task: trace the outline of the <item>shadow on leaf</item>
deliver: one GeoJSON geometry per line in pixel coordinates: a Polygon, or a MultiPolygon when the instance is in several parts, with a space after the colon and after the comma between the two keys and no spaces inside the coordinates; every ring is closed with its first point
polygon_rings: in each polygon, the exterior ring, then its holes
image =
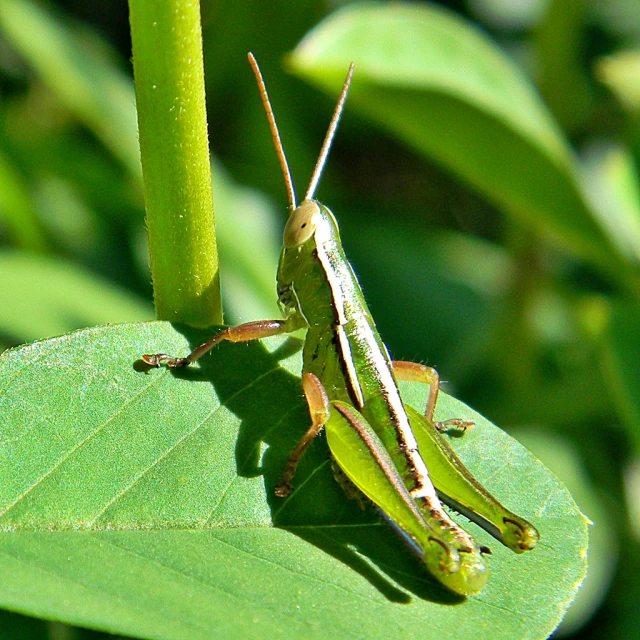
{"type": "MultiPolygon", "coordinates": [[[[291,451],[308,426],[309,416],[299,379],[283,366],[286,359],[297,358],[296,370],[300,369],[300,340],[290,339],[269,341],[272,351],[262,342],[235,343],[222,342],[193,367],[173,370],[173,375],[186,380],[210,381],[221,403],[241,420],[235,453],[238,475],[242,477],[264,476],[266,498],[271,510],[273,524],[298,536],[356,571],[389,600],[398,603],[409,603],[415,597],[444,604],[458,604],[466,600],[442,588],[387,527],[382,524],[372,508],[361,509],[356,501],[348,500],[333,477],[325,438],[321,434],[305,453],[294,479],[295,491],[286,499],[276,498],[273,489],[278,482],[291,451]]],[[[175,327],[194,348],[210,337],[212,333],[179,325],[175,327]]]]}

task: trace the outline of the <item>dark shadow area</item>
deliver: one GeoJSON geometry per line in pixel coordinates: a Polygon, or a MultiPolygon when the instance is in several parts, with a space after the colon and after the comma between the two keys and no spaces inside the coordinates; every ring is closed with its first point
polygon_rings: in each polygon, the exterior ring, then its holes
{"type": "MultiPolygon", "coordinates": [[[[241,420],[235,452],[238,475],[244,477],[264,476],[266,494],[274,525],[295,534],[355,570],[391,602],[408,604],[414,597],[443,604],[460,604],[466,599],[449,592],[427,573],[425,568],[390,529],[382,524],[373,508],[360,508],[357,500],[349,500],[333,477],[326,441],[322,433],[305,453],[294,479],[294,492],[286,499],[275,497],[274,486],[279,482],[288,457],[310,422],[299,379],[284,366],[299,371],[301,362],[284,362],[291,357],[299,358],[301,340],[287,338],[270,351],[262,342],[238,343],[222,343],[190,367],[172,370],[172,374],[182,379],[210,382],[221,402],[241,420]]],[[[210,337],[212,332],[176,325],[175,329],[185,337],[193,349],[210,337]]]]}
{"type": "Polygon", "coordinates": [[[116,640],[125,636],[111,634],[81,627],[77,627],[56,621],[40,619],[14,612],[0,610],[0,640],[50,640],[54,639],[93,640],[116,640]]]}

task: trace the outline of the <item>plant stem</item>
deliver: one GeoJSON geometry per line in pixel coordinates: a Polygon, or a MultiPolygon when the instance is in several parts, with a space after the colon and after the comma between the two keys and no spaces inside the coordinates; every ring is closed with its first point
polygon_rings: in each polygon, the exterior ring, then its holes
{"type": "Polygon", "coordinates": [[[135,82],[147,225],[157,318],[202,327],[222,322],[217,252],[214,228],[210,161],[207,135],[200,11],[198,0],[129,0],[135,82]]]}

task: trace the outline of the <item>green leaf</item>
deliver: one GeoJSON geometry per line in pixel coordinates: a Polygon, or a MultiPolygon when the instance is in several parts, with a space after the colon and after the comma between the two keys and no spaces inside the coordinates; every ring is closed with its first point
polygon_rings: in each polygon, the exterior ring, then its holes
{"type": "Polygon", "coordinates": [[[613,92],[624,107],[636,114],[640,112],[640,51],[628,49],[603,58],[599,60],[595,69],[596,76],[613,92]]]}
{"type": "Polygon", "coordinates": [[[78,266],[55,259],[11,251],[0,251],[0,299],[11,302],[0,307],[0,333],[22,341],[58,335],[75,329],[111,321],[120,322],[153,319],[153,310],[147,302],[110,282],[78,266]]]}
{"type": "Polygon", "coordinates": [[[90,128],[137,178],[140,174],[140,159],[135,116],[133,87],[123,71],[117,67],[97,37],[89,31],[81,32],[79,28],[52,17],[35,3],[28,0],[4,0],[0,5],[0,28],[6,37],[27,60],[42,80],[72,112],[90,128]]]}
{"type": "MultiPolygon", "coordinates": [[[[308,415],[296,375],[300,368],[299,342],[274,338],[263,343],[224,344],[187,371],[145,370],[138,359],[143,352],[185,353],[208,334],[185,328],[180,333],[164,322],[90,329],[7,352],[0,359],[2,425],[0,430],[0,607],[125,634],[156,638],[351,638],[544,638],[554,629],[576,592],[585,572],[586,522],[562,484],[520,445],[465,406],[443,394],[438,413],[477,420],[476,430],[453,442],[459,454],[489,489],[539,528],[542,538],[536,551],[517,557],[472,524],[457,519],[493,551],[490,582],[480,595],[464,600],[442,589],[371,510],[361,511],[355,502],[347,500],[332,477],[323,438],[314,443],[301,462],[294,493],[284,501],[272,495],[290,450],[307,427],[308,415]]],[[[425,400],[425,389],[414,385],[404,389],[420,406],[425,400]]]]}
{"type": "Polygon", "coordinates": [[[539,231],[550,234],[580,255],[606,264],[616,257],[603,231],[598,227],[582,189],[577,163],[565,139],[526,78],[491,41],[465,21],[443,8],[426,4],[363,4],[349,5],[331,15],[304,38],[289,59],[294,72],[335,96],[349,64],[353,60],[356,70],[349,100],[350,108],[357,109],[420,152],[437,161],[483,193],[501,209],[539,231]]]}
{"type": "Polygon", "coordinates": [[[34,251],[42,250],[46,244],[26,183],[19,171],[0,150],[0,218],[2,225],[7,227],[16,244],[22,248],[34,251]]]}

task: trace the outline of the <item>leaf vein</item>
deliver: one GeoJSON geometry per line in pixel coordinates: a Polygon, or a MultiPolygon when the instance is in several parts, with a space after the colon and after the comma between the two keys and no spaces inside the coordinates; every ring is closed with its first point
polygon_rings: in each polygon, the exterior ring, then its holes
{"type": "Polygon", "coordinates": [[[59,460],[47,471],[17,497],[13,502],[6,506],[4,510],[0,511],[0,520],[2,520],[11,510],[51,476],[59,469],[88,442],[94,438],[120,415],[129,406],[140,396],[145,393],[152,386],[157,383],[155,379],[152,382],[135,394],[120,406],[116,412],[91,432],[82,440],[78,442],[59,460]]]}

